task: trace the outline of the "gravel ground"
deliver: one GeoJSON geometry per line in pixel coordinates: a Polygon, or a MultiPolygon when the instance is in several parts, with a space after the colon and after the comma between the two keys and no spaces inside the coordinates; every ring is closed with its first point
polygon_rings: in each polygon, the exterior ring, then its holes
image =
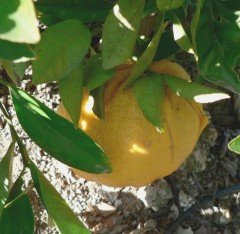
{"type": "MultiPolygon", "coordinates": [[[[30,140],[22,130],[18,123],[14,111],[11,106],[11,99],[6,94],[7,90],[1,87],[0,92],[1,98],[13,118],[13,122],[24,143],[29,151],[30,156],[74,211],[94,233],[130,233],[134,234],[147,233],[167,233],[188,234],[222,233],[226,234],[235,233],[240,234],[240,194],[239,190],[240,174],[240,161],[238,156],[227,150],[227,142],[240,132],[238,128],[240,119],[240,97],[233,97],[229,100],[206,106],[205,108],[211,120],[211,124],[204,131],[193,153],[177,172],[163,179],[157,180],[148,186],[139,188],[130,187],[120,188],[111,188],[103,185],[77,178],[69,168],[56,160],[50,157],[30,140]]],[[[60,101],[57,88],[55,84],[32,86],[28,79],[27,80],[23,82],[22,87],[43,102],[55,111],[60,101]]],[[[33,205],[36,223],[35,233],[58,233],[33,189],[29,196],[33,205]]],[[[0,119],[0,159],[3,155],[11,141],[8,127],[1,114],[0,119]]],[[[21,161],[17,148],[14,160],[14,176],[17,176],[22,167],[21,161]]],[[[26,186],[31,185],[30,174],[25,175],[26,186]]]]}

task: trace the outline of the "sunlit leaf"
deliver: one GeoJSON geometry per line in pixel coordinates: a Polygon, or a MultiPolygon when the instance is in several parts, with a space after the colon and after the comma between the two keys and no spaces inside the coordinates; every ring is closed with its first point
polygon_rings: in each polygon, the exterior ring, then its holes
{"type": "Polygon", "coordinates": [[[15,142],[12,142],[9,147],[6,154],[5,155],[0,162],[0,218],[4,206],[6,202],[7,198],[10,189],[12,178],[11,180],[12,174],[11,175],[12,168],[12,161],[14,150],[15,142]]]}
{"type": "Polygon", "coordinates": [[[145,0],[119,0],[110,13],[107,17],[105,22],[103,26],[103,43],[102,47],[103,61],[103,66],[105,69],[109,69],[126,62],[127,59],[131,58],[135,45],[138,34],[141,19],[144,7],[145,0]]]}
{"type": "Polygon", "coordinates": [[[31,60],[35,58],[35,54],[33,50],[28,45],[19,43],[15,43],[8,41],[4,40],[0,40],[0,58],[6,60],[7,60],[15,62],[25,62],[31,60]]]}
{"type": "MultiPolygon", "coordinates": [[[[237,22],[231,22],[224,20],[219,21],[219,17],[222,16],[212,10],[213,8],[212,2],[210,0],[206,0],[200,14],[199,22],[197,27],[196,36],[196,46],[198,57],[198,66],[202,76],[206,79],[212,82],[222,86],[234,92],[240,93],[240,87],[239,76],[233,69],[237,58],[240,54],[240,30],[239,26],[237,22]]],[[[234,12],[228,12],[231,13],[234,15],[234,12]]]]}
{"type": "Polygon", "coordinates": [[[99,87],[90,91],[90,94],[94,99],[93,111],[96,116],[101,119],[104,119],[105,115],[104,108],[104,85],[103,85],[99,87]]]}
{"type": "Polygon", "coordinates": [[[12,234],[19,233],[30,234],[34,233],[34,218],[33,213],[29,199],[27,195],[26,194],[22,194],[22,190],[21,187],[23,186],[23,182],[22,178],[18,178],[12,187],[7,198],[6,204],[7,203],[9,203],[15,199],[16,199],[12,205],[3,209],[2,214],[0,220],[0,233],[3,234],[12,234]]]}
{"type": "Polygon", "coordinates": [[[238,154],[240,154],[240,136],[237,137],[230,141],[229,145],[228,146],[229,149],[234,152],[238,154]]]}
{"type": "Polygon", "coordinates": [[[164,130],[163,108],[164,94],[164,86],[161,77],[157,74],[152,74],[152,75],[145,77],[139,79],[134,82],[134,86],[133,87],[134,91],[138,104],[142,111],[145,117],[156,127],[159,132],[163,132],[164,130]]]}
{"type": "MultiPolygon", "coordinates": [[[[167,24],[162,23],[162,21],[161,21],[159,29],[158,29],[153,38],[146,49],[143,53],[139,59],[136,64],[131,71],[130,75],[126,83],[126,85],[129,85],[145,71],[149,66],[152,62],[158,46],[161,36],[162,33],[166,25],[167,24]]],[[[163,21],[163,18],[162,19],[163,21]]]]}
{"type": "Polygon", "coordinates": [[[40,39],[40,35],[37,24],[37,20],[35,14],[35,12],[32,0],[0,0],[0,39],[7,40],[14,42],[23,43],[37,43],[40,39]]]}
{"type": "Polygon", "coordinates": [[[171,89],[179,96],[181,96],[187,99],[188,100],[193,100],[200,103],[209,103],[228,98],[230,98],[231,97],[227,94],[218,90],[209,87],[193,82],[192,82],[179,78],[173,76],[161,75],[162,78],[165,84],[171,89]]]}
{"type": "Polygon", "coordinates": [[[41,18],[44,22],[47,16],[49,18],[48,22],[53,22],[49,25],[56,23],[66,20],[73,19],[79,20],[83,23],[88,23],[92,22],[103,21],[114,5],[109,1],[99,0],[84,0],[80,1],[72,0],[38,0],[35,4],[38,10],[44,14],[41,18]]]}
{"type": "Polygon", "coordinates": [[[65,108],[69,114],[75,126],[77,127],[79,122],[81,110],[82,98],[83,94],[84,76],[83,65],[82,63],[75,68],[63,79],[62,79],[58,82],[59,90],[62,102],[65,108]]]}
{"type": "Polygon", "coordinates": [[[183,5],[184,1],[185,0],[156,0],[157,6],[160,11],[167,11],[178,8],[183,5]]]}
{"type": "Polygon", "coordinates": [[[94,173],[103,173],[111,171],[109,162],[100,146],[93,141],[89,136],[79,129],[75,129],[73,124],[57,114],[46,106],[33,97],[32,97],[22,90],[17,88],[11,88],[11,93],[13,102],[17,115],[19,121],[23,128],[32,140],[48,153],[60,161],[68,165],[87,172],[94,173]]]}
{"type": "Polygon", "coordinates": [[[174,14],[173,17],[173,32],[174,38],[176,42],[179,46],[179,47],[187,52],[194,54],[194,53],[191,42],[190,41],[177,15],[174,14]]]}
{"type": "Polygon", "coordinates": [[[44,176],[32,162],[30,168],[34,183],[41,200],[47,210],[49,215],[54,221],[59,230],[63,234],[67,234],[71,233],[76,234],[91,234],[87,229],[74,213],[67,204],[61,196],[52,185],[44,176]]]}
{"type": "Polygon", "coordinates": [[[87,52],[89,48],[90,44],[91,36],[90,31],[80,22],[76,20],[69,20],[57,24],[49,28],[42,34],[42,38],[40,43],[34,48],[37,58],[37,60],[33,61],[33,80],[34,84],[38,84],[50,82],[54,81],[58,81],[64,78],[80,63],[87,52]]]}
{"type": "Polygon", "coordinates": [[[107,70],[104,69],[102,65],[102,60],[100,56],[100,55],[97,54],[93,56],[87,61],[84,72],[85,76],[85,86],[90,90],[97,88],[102,85],[114,76],[114,71],[113,69],[107,70]]]}

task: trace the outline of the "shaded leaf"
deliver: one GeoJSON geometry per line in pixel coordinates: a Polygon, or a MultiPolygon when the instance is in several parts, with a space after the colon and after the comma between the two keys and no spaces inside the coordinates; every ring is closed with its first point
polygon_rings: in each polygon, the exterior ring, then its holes
{"type": "Polygon", "coordinates": [[[104,108],[104,85],[103,85],[99,87],[90,91],[90,95],[94,98],[94,102],[93,109],[92,109],[94,113],[98,118],[103,119],[104,119],[105,115],[104,108]]]}
{"type": "Polygon", "coordinates": [[[162,22],[163,20],[163,18],[162,18],[159,29],[157,31],[153,38],[146,49],[141,56],[131,71],[130,75],[126,83],[126,85],[129,85],[145,71],[149,66],[152,62],[158,46],[161,36],[162,33],[166,25],[162,22]]]}
{"type": "Polygon", "coordinates": [[[25,70],[27,69],[28,65],[28,63],[15,63],[8,61],[4,60],[6,61],[1,61],[2,66],[7,73],[7,74],[11,80],[16,84],[14,85],[19,85],[21,81],[25,74],[25,70]]]}
{"type": "Polygon", "coordinates": [[[84,72],[85,76],[85,86],[90,90],[96,89],[97,88],[102,85],[114,76],[114,71],[113,69],[107,70],[104,69],[102,65],[102,60],[100,56],[101,55],[96,54],[90,58],[86,64],[84,72]]]}
{"type": "Polygon", "coordinates": [[[29,200],[28,195],[24,194],[20,197],[18,197],[22,192],[23,181],[22,178],[18,178],[12,187],[10,191],[7,199],[7,203],[10,203],[13,199],[17,198],[18,199],[14,201],[14,204],[10,206],[3,209],[1,218],[0,219],[0,233],[3,234],[17,234],[19,233],[30,234],[34,233],[34,218],[32,209],[29,200]]]}
{"type": "Polygon", "coordinates": [[[17,115],[19,121],[23,128],[32,140],[48,153],[60,161],[68,165],[78,169],[92,173],[102,173],[111,171],[109,162],[100,146],[93,141],[89,136],[79,129],[75,129],[73,124],[57,114],[42,103],[22,90],[17,88],[10,88],[13,102],[17,115]]]}
{"type": "Polygon", "coordinates": [[[228,146],[229,149],[234,152],[238,154],[240,154],[240,136],[237,137],[230,141],[229,145],[228,146]]]}
{"type": "Polygon", "coordinates": [[[0,2],[0,25],[1,23],[0,32],[0,39],[7,40],[14,42],[25,43],[31,43],[29,44],[37,43],[40,39],[40,35],[37,24],[37,21],[33,4],[31,0],[10,0],[6,1],[2,0],[0,2]]]}
{"type": "Polygon", "coordinates": [[[156,127],[159,132],[163,132],[164,130],[163,106],[164,96],[164,86],[161,77],[157,74],[153,74],[147,77],[141,78],[135,81],[133,87],[134,91],[138,104],[142,111],[145,117],[156,127]]]}
{"type": "MultiPolygon", "coordinates": [[[[66,20],[73,19],[81,21],[83,23],[88,23],[92,22],[103,21],[113,6],[112,2],[108,2],[103,0],[89,0],[85,1],[71,0],[38,0],[35,4],[38,10],[43,13],[43,21],[48,17],[48,22],[52,21],[50,25],[56,23],[66,20]]],[[[42,19],[41,16],[40,20],[42,19]]]]}
{"type": "Polygon", "coordinates": [[[105,22],[103,26],[103,44],[102,46],[103,66],[105,69],[109,69],[124,63],[127,59],[131,58],[135,45],[138,34],[141,19],[144,7],[145,0],[119,0],[110,13],[107,17],[105,22]]]}
{"type": "Polygon", "coordinates": [[[212,82],[222,86],[234,92],[240,93],[240,84],[238,74],[233,70],[234,64],[236,60],[240,53],[240,30],[237,22],[230,23],[224,20],[220,21],[218,20],[219,16],[212,11],[213,7],[212,2],[208,0],[206,0],[202,9],[196,33],[196,43],[198,58],[198,63],[201,74],[204,78],[212,82]]]}
{"type": "Polygon", "coordinates": [[[6,202],[7,198],[10,188],[12,180],[12,160],[14,152],[15,142],[13,141],[10,145],[7,151],[7,152],[0,162],[0,218],[3,209],[6,202]]]}
{"type": "Polygon", "coordinates": [[[143,17],[144,17],[154,12],[157,12],[158,10],[156,3],[156,0],[145,0],[145,4],[143,13],[143,17]]]}
{"type": "Polygon", "coordinates": [[[188,100],[193,100],[200,103],[209,103],[228,98],[230,98],[231,97],[227,94],[218,90],[209,87],[193,82],[189,81],[179,78],[173,76],[161,75],[162,78],[165,84],[171,89],[179,96],[181,96],[187,99],[188,100]]]}
{"type": "Polygon", "coordinates": [[[15,43],[8,41],[4,40],[0,40],[0,58],[18,63],[19,62],[25,62],[31,60],[35,58],[35,54],[33,50],[28,45],[19,43],[15,43]]]}
{"type": "Polygon", "coordinates": [[[193,48],[191,42],[188,37],[178,17],[174,13],[173,18],[173,32],[174,38],[179,47],[187,52],[194,54],[193,48]]]}
{"type": "Polygon", "coordinates": [[[156,0],[157,6],[160,11],[167,11],[172,10],[178,8],[183,5],[184,1],[185,0],[156,0]]]}
{"type": "Polygon", "coordinates": [[[195,54],[196,52],[196,34],[197,26],[199,21],[201,10],[203,0],[196,0],[196,9],[193,15],[190,26],[191,36],[192,43],[195,54]]]}
{"type": "Polygon", "coordinates": [[[54,81],[58,81],[64,78],[80,63],[87,52],[90,45],[91,35],[89,30],[81,22],[74,20],[69,20],[57,24],[53,26],[48,28],[42,35],[42,40],[34,49],[38,60],[33,61],[33,80],[34,84],[38,84],[50,82],[54,81]]]}
{"type": "Polygon", "coordinates": [[[49,215],[54,221],[59,230],[63,234],[70,234],[68,233],[75,234],[91,234],[70,208],[61,196],[48,180],[44,176],[32,162],[31,163],[30,167],[33,180],[38,193],[42,202],[47,210],[49,215]]]}
{"type": "Polygon", "coordinates": [[[84,77],[83,64],[81,63],[75,68],[63,79],[62,79],[58,82],[59,90],[62,102],[65,108],[69,114],[76,128],[78,125],[80,117],[82,100],[83,92],[84,77]]]}
{"type": "Polygon", "coordinates": [[[154,61],[169,57],[170,56],[174,54],[180,49],[178,45],[176,43],[174,39],[172,30],[167,30],[162,33],[160,42],[159,43],[154,57],[154,61]]]}

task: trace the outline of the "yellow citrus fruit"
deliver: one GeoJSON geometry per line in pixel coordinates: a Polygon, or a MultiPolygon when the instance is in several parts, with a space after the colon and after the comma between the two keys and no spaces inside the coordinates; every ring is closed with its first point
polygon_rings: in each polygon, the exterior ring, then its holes
{"type": "MultiPolygon", "coordinates": [[[[201,105],[178,96],[166,87],[165,91],[164,108],[165,129],[164,133],[159,133],[156,129],[144,116],[138,105],[132,88],[124,89],[123,84],[128,77],[133,66],[132,64],[126,64],[118,68],[113,78],[106,84],[104,97],[105,105],[105,121],[101,120],[93,113],[92,108],[94,100],[87,92],[84,94],[81,117],[79,123],[79,127],[83,130],[99,144],[104,150],[109,159],[114,172],[107,174],[91,174],[79,170],[73,169],[76,174],[88,180],[99,182],[106,185],[115,187],[132,186],[144,186],[159,178],[165,177],[177,169],[181,164],[191,153],[202,131],[207,124],[207,117],[205,116],[201,105]]],[[[166,60],[162,60],[153,63],[150,68],[151,71],[163,74],[171,75],[185,79],[190,79],[188,75],[183,68],[179,65],[166,60]]],[[[57,112],[64,117],[71,120],[61,104],[57,112]]]]}

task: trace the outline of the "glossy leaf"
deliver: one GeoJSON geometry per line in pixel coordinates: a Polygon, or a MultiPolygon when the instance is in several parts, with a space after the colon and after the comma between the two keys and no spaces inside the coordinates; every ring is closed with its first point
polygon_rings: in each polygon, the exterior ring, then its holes
{"type": "Polygon", "coordinates": [[[3,234],[8,234],[19,233],[30,234],[34,233],[34,218],[33,213],[29,199],[27,195],[25,194],[18,196],[23,193],[22,192],[23,181],[22,178],[18,178],[12,187],[9,193],[6,203],[10,203],[12,201],[16,198],[16,199],[12,205],[8,207],[4,208],[0,219],[0,233],[3,234]]]}
{"type": "Polygon", "coordinates": [[[90,90],[96,89],[97,88],[102,85],[113,77],[114,73],[114,71],[113,69],[107,70],[104,69],[102,65],[102,60],[100,56],[101,55],[96,54],[89,59],[86,64],[84,73],[85,75],[85,86],[90,90]]]}
{"type": "Polygon", "coordinates": [[[173,17],[173,32],[174,38],[179,47],[187,52],[194,54],[193,48],[191,42],[188,37],[177,15],[174,14],[173,17]]]}
{"type": "Polygon", "coordinates": [[[161,36],[162,33],[166,25],[167,24],[165,24],[161,22],[160,25],[159,29],[158,29],[153,38],[146,49],[143,53],[139,59],[136,64],[131,71],[130,75],[126,83],[126,85],[131,85],[133,81],[139,77],[149,66],[152,62],[158,46],[161,36]]]}
{"type": "Polygon", "coordinates": [[[172,10],[178,8],[183,5],[184,1],[185,0],[156,0],[157,6],[160,11],[167,11],[172,10]]]}
{"type": "Polygon", "coordinates": [[[153,74],[150,76],[141,78],[135,81],[133,87],[134,91],[138,104],[142,111],[145,117],[156,127],[159,132],[163,132],[164,130],[164,120],[163,115],[164,117],[163,108],[163,103],[165,94],[164,93],[164,86],[161,77],[157,74],[153,74]]]}
{"type": "MultiPolygon", "coordinates": [[[[196,33],[196,43],[198,58],[198,63],[201,74],[204,78],[212,82],[222,86],[234,92],[240,93],[240,87],[239,76],[233,69],[237,58],[240,54],[240,30],[239,26],[237,22],[230,22],[223,20],[218,22],[219,15],[212,11],[213,7],[212,2],[208,0],[206,0],[202,9],[196,33]]],[[[236,12],[228,12],[234,15],[236,12]]]]}
{"type": "Polygon", "coordinates": [[[113,6],[112,2],[108,2],[103,0],[86,0],[88,1],[82,0],[83,1],[75,0],[38,0],[35,4],[38,10],[44,14],[40,19],[48,17],[50,22],[51,19],[52,24],[60,22],[66,20],[73,19],[81,21],[83,23],[88,23],[92,22],[103,21],[113,6]]]}
{"type": "Polygon", "coordinates": [[[230,141],[229,145],[228,146],[229,149],[234,152],[238,154],[240,154],[240,136],[237,137],[230,141]]]}
{"type": "Polygon", "coordinates": [[[145,0],[119,0],[110,13],[107,17],[105,22],[103,26],[103,44],[102,46],[103,66],[105,69],[109,69],[124,63],[127,59],[131,58],[135,45],[138,34],[141,19],[144,7],[145,0]]]}
{"type": "Polygon", "coordinates": [[[104,85],[103,85],[99,87],[90,91],[90,94],[94,99],[93,111],[96,116],[101,119],[104,119],[105,115],[104,108],[104,85]]]}
{"type": "Polygon", "coordinates": [[[7,198],[10,188],[12,180],[12,160],[14,152],[15,142],[12,142],[9,147],[6,154],[5,155],[0,162],[0,218],[3,209],[6,202],[7,198]]]}
{"type": "Polygon", "coordinates": [[[36,16],[32,0],[0,0],[0,20],[1,24],[0,31],[0,39],[7,40],[14,42],[23,43],[37,43],[40,39],[40,34],[38,29],[36,16]]]}
{"type": "Polygon", "coordinates": [[[69,114],[75,126],[76,127],[77,127],[79,122],[81,110],[82,99],[83,93],[84,77],[83,64],[81,63],[75,68],[63,79],[58,82],[59,90],[62,102],[65,108],[69,114]]]}
{"type": "Polygon", "coordinates": [[[33,50],[29,46],[25,44],[15,43],[8,41],[4,40],[0,40],[0,58],[2,59],[11,61],[16,62],[25,62],[31,60],[35,58],[35,54],[33,50]]]}
{"type": "Polygon", "coordinates": [[[13,102],[17,115],[19,121],[25,131],[33,141],[48,153],[60,161],[68,165],[78,169],[92,173],[101,173],[110,172],[110,165],[103,151],[89,136],[79,129],[75,129],[73,124],[57,114],[46,106],[33,97],[32,97],[22,90],[17,88],[11,88],[11,93],[13,102]]]}
{"type": "Polygon", "coordinates": [[[49,28],[42,34],[42,38],[40,43],[34,48],[37,58],[37,60],[33,61],[33,80],[34,84],[38,84],[50,82],[54,81],[58,81],[64,78],[80,63],[87,52],[90,45],[91,36],[89,31],[87,27],[86,27],[78,21],[74,20],[69,20],[57,24],[49,28]]]}
{"type": "Polygon", "coordinates": [[[165,84],[171,89],[179,96],[181,96],[187,99],[188,100],[193,100],[200,103],[209,103],[228,98],[230,98],[231,97],[227,94],[218,90],[209,87],[193,82],[189,81],[179,78],[173,76],[161,75],[162,78],[165,84]]]}
{"type": "Polygon", "coordinates": [[[63,234],[90,234],[90,233],[70,208],[61,196],[53,186],[44,176],[32,162],[30,167],[33,180],[34,184],[42,202],[47,210],[49,215],[54,221],[59,230],[63,234]]]}

